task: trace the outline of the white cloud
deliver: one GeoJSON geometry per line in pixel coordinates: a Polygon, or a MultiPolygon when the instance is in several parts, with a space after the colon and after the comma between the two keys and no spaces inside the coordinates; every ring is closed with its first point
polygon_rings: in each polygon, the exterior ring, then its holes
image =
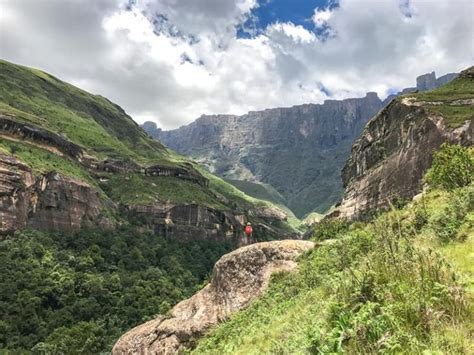
{"type": "Polygon", "coordinates": [[[312,18],[314,23],[315,23],[316,27],[320,28],[325,26],[331,17],[333,13],[329,8],[321,9],[317,8],[314,10],[314,14],[312,18]]]}
{"type": "Polygon", "coordinates": [[[338,8],[315,9],[312,19],[315,25],[315,32],[290,23],[274,23],[252,38],[236,38],[237,27],[246,21],[257,4],[257,0],[139,0],[132,11],[126,10],[124,1],[104,0],[91,2],[84,0],[1,0],[3,5],[0,14],[0,56],[8,60],[40,68],[95,93],[100,93],[121,105],[138,121],[152,119],[165,128],[173,128],[189,122],[204,113],[242,113],[251,110],[321,101],[326,98],[325,89],[335,98],[364,95],[366,91],[377,90],[382,96],[388,89],[412,86],[417,75],[434,70],[439,74],[460,70],[473,63],[473,3],[469,0],[458,0],[449,2],[418,0],[340,0],[338,8]]]}

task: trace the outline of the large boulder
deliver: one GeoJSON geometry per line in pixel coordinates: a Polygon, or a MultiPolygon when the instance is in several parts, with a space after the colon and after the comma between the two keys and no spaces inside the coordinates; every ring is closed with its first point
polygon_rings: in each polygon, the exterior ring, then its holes
{"type": "Polygon", "coordinates": [[[214,266],[211,282],[192,297],[177,304],[167,316],[160,316],[129,331],[118,340],[112,351],[113,355],[134,354],[167,354],[176,353],[194,345],[197,339],[211,328],[227,319],[234,313],[245,308],[267,288],[271,275],[276,272],[296,270],[297,265],[296,258],[314,247],[315,243],[308,241],[284,240],[253,244],[236,250],[223,256],[214,266]]]}

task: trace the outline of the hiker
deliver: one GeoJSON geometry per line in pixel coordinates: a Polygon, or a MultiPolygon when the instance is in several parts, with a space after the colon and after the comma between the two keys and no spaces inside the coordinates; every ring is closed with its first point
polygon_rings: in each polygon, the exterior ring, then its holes
{"type": "Polygon", "coordinates": [[[246,236],[247,236],[247,242],[250,242],[251,238],[253,234],[253,230],[252,226],[250,222],[248,222],[245,227],[244,231],[246,236]]]}

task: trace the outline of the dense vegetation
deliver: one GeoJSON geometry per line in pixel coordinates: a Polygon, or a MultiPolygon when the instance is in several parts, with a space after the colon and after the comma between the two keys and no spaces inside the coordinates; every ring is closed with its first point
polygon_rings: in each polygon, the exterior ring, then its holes
{"type": "Polygon", "coordinates": [[[171,306],[195,292],[207,277],[215,261],[231,248],[231,244],[200,241],[183,243],[173,242],[147,232],[136,233],[136,227],[129,226],[113,232],[85,231],[73,234],[49,234],[36,231],[23,231],[0,241],[0,352],[10,349],[18,352],[32,350],[45,353],[93,354],[109,350],[120,335],[132,327],[147,320],[160,313],[166,313],[171,306]]]}
{"type": "MultiPolygon", "coordinates": [[[[441,189],[432,190],[416,201],[405,206],[382,214],[369,223],[354,223],[350,225],[336,221],[322,223],[314,230],[314,240],[333,239],[301,258],[298,274],[279,274],[274,277],[267,293],[248,308],[217,328],[199,343],[194,353],[227,353],[248,354],[271,353],[374,353],[378,352],[409,353],[436,352],[450,354],[472,353],[474,345],[474,264],[471,259],[474,246],[474,184],[461,184],[449,191],[441,189]]],[[[454,158],[469,153],[469,149],[459,148],[454,158]]],[[[443,154],[436,155],[434,167],[441,163],[443,154]]]]}

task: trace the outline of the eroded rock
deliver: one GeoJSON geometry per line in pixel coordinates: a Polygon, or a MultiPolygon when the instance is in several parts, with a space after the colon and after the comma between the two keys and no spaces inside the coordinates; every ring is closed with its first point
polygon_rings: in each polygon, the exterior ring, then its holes
{"type": "MultiPolygon", "coordinates": [[[[429,108],[434,104],[417,101],[415,96],[393,101],[383,110],[368,122],[361,136],[353,145],[351,154],[342,172],[342,177],[345,190],[343,200],[337,212],[341,217],[352,218],[363,218],[371,213],[370,211],[388,207],[395,200],[410,200],[422,190],[423,177],[431,165],[433,152],[446,142],[468,145],[473,145],[474,120],[469,120],[456,128],[451,128],[446,122],[445,118],[435,110],[429,108]]],[[[464,78],[473,78],[474,67],[459,74],[464,78]]],[[[471,99],[466,99],[461,102],[467,106],[472,106],[471,99]]],[[[448,105],[452,102],[439,102],[448,105]]]]}
{"type": "Polygon", "coordinates": [[[0,154],[0,232],[7,233],[27,227],[41,230],[60,231],[74,231],[84,227],[89,227],[97,223],[104,223],[98,219],[103,208],[98,191],[88,184],[80,180],[62,176],[57,173],[51,173],[34,177],[29,167],[24,164],[14,157],[4,154],[0,154]]]}
{"type": "Polygon", "coordinates": [[[193,346],[196,340],[207,331],[221,322],[227,319],[234,313],[247,307],[253,300],[261,295],[267,287],[271,276],[275,272],[296,270],[297,265],[296,258],[314,247],[315,243],[308,241],[285,240],[259,243],[243,247],[223,256],[214,266],[211,282],[200,291],[190,298],[179,303],[172,309],[169,316],[160,316],[129,331],[118,340],[112,351],[113,355],[136,354],[172,354],[193,346]]]}

